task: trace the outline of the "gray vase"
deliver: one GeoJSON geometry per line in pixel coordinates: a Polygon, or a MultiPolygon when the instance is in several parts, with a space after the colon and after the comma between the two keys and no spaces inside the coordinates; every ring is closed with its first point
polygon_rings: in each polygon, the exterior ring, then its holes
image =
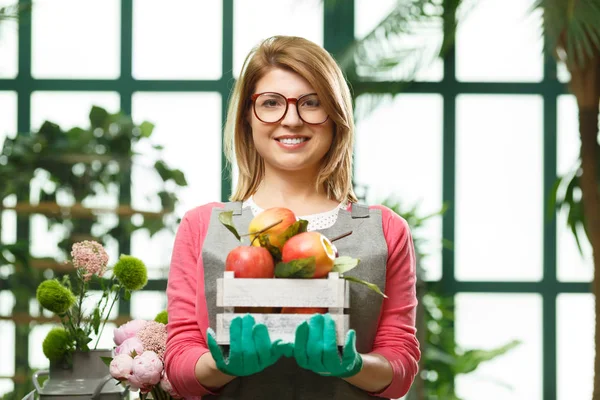
{"type": "Polygon", "coordinates": [[[51,364],[49,370],[38,371],[33,374],[33,382],[40,399],[50,399],[54,400],[63,399],[73,400],[86,399],[105,399],[115,400],[127,398],[128,390],[123,388],[109,373],[109,368],[100,357],[112,357],[111,350],[92,350],[88,352],[76,351],[73,355],[73,368],[64,368],[63,366],[51,364]],[[48,378],[41,387],[37,378],[48,374],[48,378]]]}

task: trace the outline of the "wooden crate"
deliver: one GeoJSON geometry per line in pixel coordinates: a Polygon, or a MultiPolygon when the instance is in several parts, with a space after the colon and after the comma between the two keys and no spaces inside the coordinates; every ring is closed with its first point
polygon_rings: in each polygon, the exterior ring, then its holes
{"type": "MultiPolygon", "coordinates": [[[[229,344],[229,329],[231,321],[236,317],[246,315],[233,312],[235,307],[312,307],[327,308],[336,323],[338,345],[343,345],[349,326],[349,315],[344,314],[344,309],[349,308],[349,286],[347,281],[340,278],[337,272],[329,273],[328,279],[236,279],[232,271],[225,271],[223,278],[217,279],[217,306],[223,308],[223,312],[216,315],[216,339],[219,344],[229,344]]],[[[253,313],[256,322],[265,324],[268,328],[270,336],[272,340],[280,339],[286,342],[294,342],[295,332],[297,325],[310,318],[312,314],[269,314],[253,313]]]]}

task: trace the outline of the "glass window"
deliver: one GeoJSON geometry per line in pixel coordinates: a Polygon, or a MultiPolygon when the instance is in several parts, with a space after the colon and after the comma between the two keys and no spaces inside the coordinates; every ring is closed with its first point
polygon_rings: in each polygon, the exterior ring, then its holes
{"type": "MultiPolygon", "coordinates": [[[[14,321],[0,320],[0,339],[2,343],[2,356],[3,360],[14,360],[15,354],[15,326],[14,321]]],[[[15,374],[14,362],[0,362],[0,376],[11,376],[15,374]]],[[[0,393],[2,393],[2,388],[0,385],[0,393]]]]}
{"type": "Polygon", "coordinates": [[[82,127],[89,127],[89,115],[91,108],[95,105],[105,108],[109,112],[114,113],[119,111],[120,103],[120,99],[118,93],[114,92],[71,92],[63,91],[59,92],[47,91],[32,92],[31,103],[31,126],[33,130],[37,130],[46,120],[56,123],[63,129],[69,129],[75,126],[82,127]]]}
{"type": "Polygon", "coordinates": [[[462,4],[456,38],[456,71],[457,79],[461,81],[505,81],[540,82],[543,76],[543,60],[542,56],[543,44],[541,39],[540,18],[539,14],[530,12],[534,0],[487,0],[478,2],[467,1],[462,4]]]}
{"type": "Polygon", "coordinates": [[[12,314],[12,311],[15,304],[15,299],[13,293],[7,290],[2,290],[0,293],[0,316],[8,316],[12,314]]]}
{"type": "MultiPolygon", "coordinates": [[[[18,27],[17,23],[10,20],[3,20],[0,24],[0,79],[6,78],[7,79],[16,78],[18,71],[18,27]]],[[[0,8],[13,5],[18,2],[12,0],[0,0],[0,8]]]]}
{"type": "MultiPolygon", "coordinates": [[[[64,131],[76,126],[84,128],[89,127],[89,114],[93,105],[100,106],[113,113],[119,111],[119,97],[117,93],[111,92],[44,92],[32,92],[31,107],[31,124],[34,131],[38,129],[47,120],[58,124],[64,131]]],[[[31,237],[31,250],[33,255],[39,257],[59,257],[57,245],[67,232],[66,228],[62,226],[55,226],[49,228],[46,217],[39,215],[32,215],[30,218],[32,230],[31,237]]],[[[116,193],[114,189],[95,199],[88,199],[83,205],[108,207],[116,204],[116,193]]],[[[32,193],[48,181],[47,174],[39,172],[32,183],[32,193]]],[[[114,259],[117,249],[114,245],[106,247],[110,255],[114,259]]],[[[64,204],[71,204],[72,199],[66,199],[64,204]]]]}
{"type": "Polygon", "coordinates": [[[542,98],[537,96],[475,95],[460,95],[457,99],[456,166],[455,263],[457,280],[539,280],[542,276],[543,190],[543,167],[542,98]]]}
{"type": "Polygon", "coordinates": [[[47,369],[49,366],[49,361],[46,357],[43,352],[42,344],[48,333],[51,329],[61,326],[58,324],[54,324],[46,323],[44,324],[37,324],[32,327],[29,336],[29,364],[31,369],[47,369]]]}
{"type": "Polygon", "coordinates": [[[507,353],[479,366],[474,372],[458,376],[456,380],[456,389],[458,397],[465,400],[481,400],[483,392],[486,400],[542,400],[542,298],[536,294],[486,294],[471,293],[456,295],[456,312],[455,327],[457,345],[466,350],[473,349],[490,350],[504,345],[514,340],[520,340],[521,344],[507,353]]]}
{"type": "Polygon", "coordinates": [[[219,79],[222,74],[222,12],[223,6],[221,1],[200,2],[195,0],[173,0],[167,4],[161,1],[135,0],[133,5],[133,76],[137,79],[219,79]],[[165,18],[166,13],[174,16],[165,18]]]}
{"type": "MultiPolygon", "coordinates": [[[[152,143],[164,146],[162,158],[170,167],[179,169],[184,172],[188,186],[178,191],[180,202],[176,210],[177,216],[182,217],[185,212],[197,206],[214,201],[219,201],[221,196],[221,96],[217,93],[146,93],[138,92],[133,95],[133,117],[136,122],[148,121],[156,125],[151,139],[152,143]]],[[[139,256],[146,262],[154,278],[166,276],[171,254],[171,246],[174,240],[172,233],[163,230],[150,239],[146,231],[136,231],[132,237],[132,254],[139,256]]],[[[132,175],[132,204],[135,209],[154,211],[160,210],[160,201],[150,201],[148,197],[156,199],[155,194],[162,188],[160,179],[153,170],[155,157],[151,152],[149,157],[134,157],[134,165],[132,175]]],[[[145,145],[134,150],[148,154],[148,149],[145,145]]]]}
{"type": "MultiPolygon", "coordinates": [[[[579,250],[574,236],[567,224],[567,214],[566,210],[560,210],[557,215],[557,278],[561,281],[581,281],[588,282],[593,279],[594,270],[591,245],[583,229],[579,229],[579,236],[583,254],[579,250]]],[[[581,143],[579,133],[578,110],[575,97],[571,95],[563,95],[558,97],[557,106],[558,110],[557,123],[557,174],[562,177],[574,171],[579,164],[579,156],[581,143]]]]}
{"type": "Polygon", "coordinates": [[[255,0],[251,1],[239,0],[234,0],[233,41],[233,75],[237,78],[241,70],[245,58],[252,48],[262,40],[274,35],[292,35],[301,36],[323,46],[323,5],[321,1],[309,1],[281,0],[276,2],[265,0],[255,0]]]}
{"type": "Polygon", "coordinates": [[[36,78],[117,78],[120,74],[120,10],[121,2],[117,0],[36,0],[32,10],[32,75],[36,78]]]}
{"type": "Polygon", "coordinates": [[[0,148],[1,150],[6,137],[14,137],[17,131],[17,96],[16,92],[4,91],[0,91],[0,110],[3,110],[2,114],[2,118],[0,118],[0,148]]]}
{"type": "MultiPolygon", "coordinates": [[[[377,73],[377,79],[415,80],[420,81],[441,81],[443,77],[443,61],[438,57],[443,38],[441,18],[438,25],[419,23],[411,24],[409,32],[395,38],[394,43],[398,48],[413,49],[403,60],[398,67],[387,73],[377,73]]],[[[373,2],[368,0],[355,0],[355,38],[361,39],[373,31],[394,9],[398,1],[384,0],[377,3],[377,7],[373,7],[373,2]]],[[[359,77],[364,75],[371,76],[369,72],[362,71],[360,67],[358,71],[359,77]]]]}
{"type": "MultiPolygon", "coordinates": [[[[356,170],[355,180],[358,184],[368,186],[368,203],[379,203],[391,196],[396,197],[403,205],[403,211],[407,211],[414,206],[418,206],[417,212],[423,216],[439,211],[442,207],[442,97],[438,95],[403,94],[387,100],[365,118],[361,118],[357,123],[355,166],[356,170]]],[[[432,218],[420,234],[428,241],[421,249],[431,255],[423,259],[423,267],[427,270],[426,278],[433,280],[441,278],[441,218],[432,218]]],[[[361,102],[367,102],[371,100],[366,94],[358,99],[357,108],[361,107],[361,102]]]]}
{"type": "Polygon", "coordinates": [[[167,303],[166,294],[165,292],[151,291],[140,291],[132,293],[131,302],[131,313],[132,319],[136,319],[153,320],[159,312],[166,310],[167,303]]]}
{"type": "Polygon", "coordinates": [[[8,393],[13,391],[14,389],[14,383],[12,379],[0,379],[0,396],[1,396],[8,393]]]}
{"type": "Polygon", "coordinates": [[[592,294],[560,294],[557,299],[557,400],[584,399],[592,398],[594,374],[594,333],[595,329],[594,306],[594,299],[592,294]]]}

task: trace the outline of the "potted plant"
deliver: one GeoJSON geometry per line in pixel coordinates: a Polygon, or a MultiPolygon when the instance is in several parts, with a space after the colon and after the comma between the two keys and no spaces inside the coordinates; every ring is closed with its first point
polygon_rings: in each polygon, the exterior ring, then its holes
{"type": "Polygon", "coordinates": [[[44,355],[50,360],[50,370],[36,372],[33,382],[41,398],[56,398],[67,395],[91,395],[96,392],[98,398],[118,398],[122,391],[112,385],[104,385],[108,380],[108,369],[104,364],[101,357],[111,356],[111,349],[97,349],[99,340],[114,305],[122,297],[129,300],[131,292],[142,289],[147,284],[147,269],[142,261],[132,256],[122,255],[113,267],[108,267],[109,257],[102,245],[93,241],[83,241],[74,244],[71,254],[73,266],[76,272],[73,276],[66,275],[61,279],[48,279],[39,284],[36,293],[36,297],[41,306],[59,317],[62,326],[50,330],[42,344],[44,355]],[[93,308],[86,310],[84,305],[93,278],[102,278],[107,271],[112,272],[112,278],[102,285],[102,295],[93,308]],[[49,378],[42,387],[38,382],[38,377],[49,373],[49,378]],[[96,341],[92,343],[94,336],[96,341]]]}

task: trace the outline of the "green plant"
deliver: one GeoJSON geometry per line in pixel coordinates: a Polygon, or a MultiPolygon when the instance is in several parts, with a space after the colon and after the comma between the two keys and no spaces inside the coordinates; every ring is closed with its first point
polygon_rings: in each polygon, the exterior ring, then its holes
{"type": "MultiPolygon", "coordinates": [[[[453,297],[445,294],[434,285],[429,285],[423,280],[424,270],[420,264],[423,259],[429,255],[423,251],[423,245],[432,239],[426,239],[420,231],[430,219],[444,214],[448,208],[445,204],[440,211],[422,217],[416,205],[406,209],[400,201],[394,198],[387,198],[382,203],[404,218],[411,228],[417,261],[417,295],[418,299],[417,322],[418,338],[421,344],[422,358],[420,365],[420,372],[413,386],[411,395],[421,400],[460,400],[454,391],[454,380],[457,375],[470,373],[476,370],[480,364],[493,359],[506,353],[520,344],[516,339],[494,349],[463,349],[455,343],[454,332],[454,308],[453,297]]],[[[451,244],[446,240],[442,239],[442,247],[451,248],[451,244]]]]}
{"type": "Polygon", "coordinates": [[[90,351],[88,343],[92,341],[92,335],[97,336],[96,348],[104,327],[115,303],[122,297],[129,300],[131,291],[142,289],[147,282],[147,273],[146,268],[142,261],[133,257],[129,256],[122,256],[120,261],[113,267],[113,276],[108,284],[102,284],[102,295],[92,310],[84,310],[84,300],[89,295],[90,283],[93,277],[101,278],[108,269],[108,254],[98,242],[85,241],[74,244],[72,254],[72,262],[76,270],[75,278],[71,279],[67,274],[62,280],[54,279],[45,280],[38,286],[36,297],[42,307],[56,314],[61,319],[62,329],[56,328],[49,332],[43,344],[43,352],[52,363],[59,363],[70,365],[72,353],[76,351],[90,351]],[[123,257],[127,257],[128,262],[121,263],[123,257]],[[131,282],[136,282],[132,287],[131,282]],[[120,271],[114,271],[118,267],[120,271]]]}
{"type": "MultiPolygon", "coordinates": [[[[13,210],[17,216],[17,243],[0,245],[0,288],[10,290],[14,295],[13,317],[23,322],[18,322],[15,331],[16,360],[15,373],[15,396],[23,397],[31,388],[28,378],[31,372],[28,365],[28,339],[31,328],[29,312],[29,304],[41,280],[55,278],[62,282],[67,278],[77,291],[76,270],[59,262],[66,260],[73,244],[85,240],[93,240],[104,244],[118,242],[120,246],[126,246],[132,233],[139,230],[149,231],[150,236],[163,229],[175,231],[178,221],[174,214],[179,188],[187,184],[182,171],[171,168],[162,158],[162,147],[152,144],[153,125],[149,122],[135,123],[130,117],[120,112],[111,114],[101,107],[92,107],[89,114],[89,125],[66,130],[48,120],[35,132],[22,132],[5,140],[0,153],[0,210],[13,210]],[[133,167],[139,158],[156,160],[153,165],[143,166],[160,179],[160,187],[147,199],[161,206],[153,211],[133,209],[130,204],[131,176],[133,167]],[[51,257],[40,258],[32,256],[29,251],[30,238],[26,225],[27,218],[31,213],[47,217],[48,228],[62,235],[58,245],[59,252],[51,257]],[[147,150],[140,152],[133,151],[139,147],[147,150]]],[[[90,287],[103,290],[112,284],[105,279],[92,278],[90,287]]]]}

